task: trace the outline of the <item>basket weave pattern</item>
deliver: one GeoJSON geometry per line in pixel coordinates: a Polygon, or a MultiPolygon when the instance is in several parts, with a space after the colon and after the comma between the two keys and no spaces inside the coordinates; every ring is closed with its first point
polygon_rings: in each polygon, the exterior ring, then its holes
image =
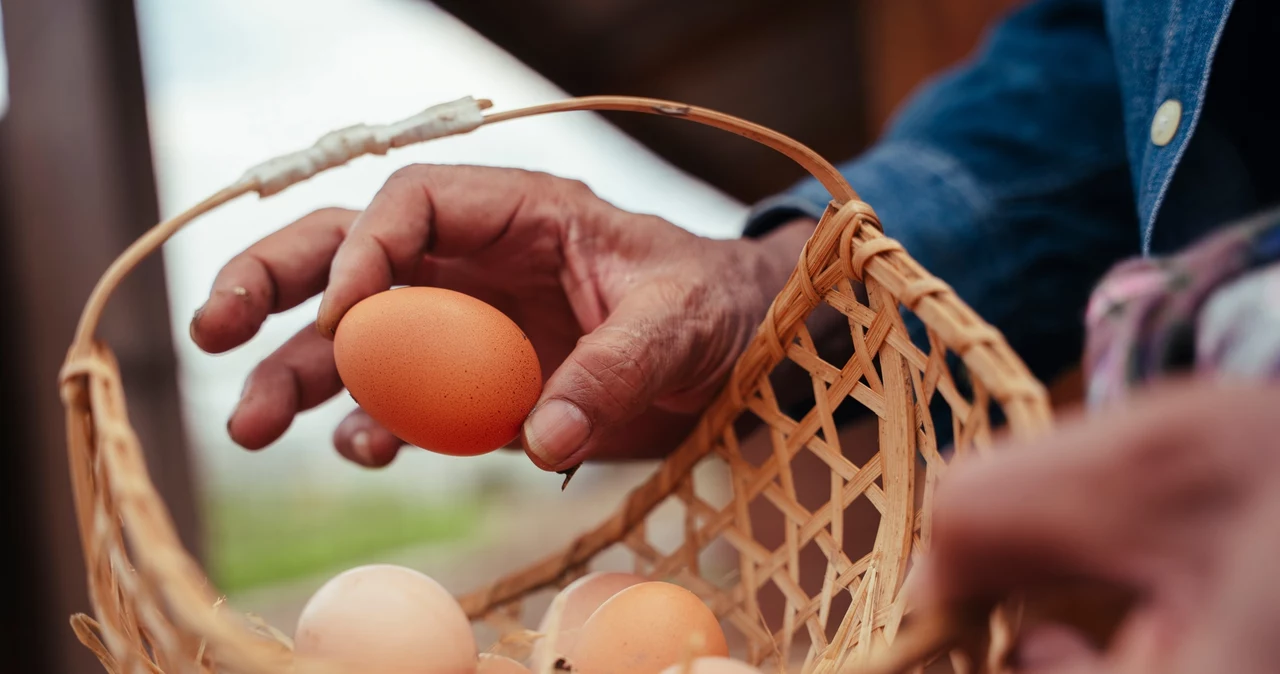
{"type": "MultiPolygon", "coordinates": [[[[557,553],[459,600],[470,617],[507,625],[528,594],[564,585],[586,572],[598,554],[621,543],[632,553],[643,575],[673,580],[698,593],[745,643],[750,662],[791,662],[797,634],[809,643],[804,669],[814,672],[844,671],[890,643],[899,648],[898,663],[913,666],[933,652],[899,633],[906,607],[901,597],[911,555],[928,549],[932,489],[948,467],[937,445],[932,406],[948,407],[957,457],[991,444],[992,410],[999,407],[1013,434],[1039,433],[1051,423],[1047,394],[999,334],[909,256],[896,241],[884,236],[878,218],[825,160],[783,135],[719,113],[668,102],[596,97],[487,116],[484,123],[573,108],[631,110],[675,116],[730,130],[785,152],[825,183],[834,197],[793,272],[720,394],[687,440],[606,521],[557,553]],[[856,466],[840,443],[835,411],[851,401],[876,416],[879,451],[856,466]],[[827,362],[805,323],[823,303],[846,317],[852,354],[843,362],[827,362]],[[791,464],[801,452],[813,455],[830,470],[827,503],[813,510],[801,505],[791,464]],[[646,523],[655,509],[674,498],[685,511],[682,543],[668,554],[657,549],[647,538],[646,523]],[[770,379],[782,366],[801,368],[811,381],[813,405],[798,419],[788,415],[770,379]],[[852,550],[842,515],[862,498],[880,515],[873,548],[852,550]],[[754,536],[749,506],[762,500],[782,514],[784,544],[769,550],[754,536]],[[727,474],[732,496],[722,505],[702,498],[692,470],[702,462],[719,462],[727,474]],[[827,561],[820,591],[808,594],[800,585],[800,551],[815,545],[827,561]],[[741,452],[741,430],[748,419],[767,431],[772,454],[756,465],[741,452]],[[702,567],[703,553],[715,543],[735,551],[738,571],[726,580],[702,567]],[[928,350],[913,345],[903,321],[903,310],[913,312],[928,329],[928,350]],[[782,616],[762,616],[759,594],[770,586],[786,599],[782,616]],[[962,360],[967,381],[960,385],[947,364],[948,353],[962,360]],[[849,593],[843,615],[831,609],[840,593],[849,593]]],[[[240,183],[145,235],[107,273],[89,303],[62,376],[73,481],[96,621],[82,615],[72,620],[78,634],[111,672],[285,672],[294,664],[287,636],[224,607],[196,561],[182,548],[164,505],[151,483],[137,438],[129,424],[120,376],[109,349],[91,338],[106,298],[135,262],[195,217],[256,187],[240,183]]],[[[344,671],[318,662],[316,671],[344,671]]]]}

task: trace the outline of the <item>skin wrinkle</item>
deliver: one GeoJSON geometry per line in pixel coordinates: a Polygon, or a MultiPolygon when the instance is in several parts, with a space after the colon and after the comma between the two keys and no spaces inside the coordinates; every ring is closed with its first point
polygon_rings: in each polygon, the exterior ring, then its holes
{"type": "MultiPolygon", "coordinates": [[[[521,194],[497,233],[491,240],[484,244],[473,253],[477,255],[482,254],[505,239],[508,234],[511,230],[513,224],[522,212],[527,199],[527,195],[521,194]]],[[[429,231],[434,232],[436,228],[432,227],[429,231]]],[[[428,252],[432,249],[429,243],[428,252]]]]}
{"type": "MultiPolygon", "coordinates": [[[[650,373],[641,362],[648,358],[638,358],[636,352],[641,349],[628,348],[637,343],[634,334],[616,326],[605,325],[581,339],[579,343],[592,348],[586,352],[594,356],[596,350],[602,349],[611,353],[613,362],[603,367],[574,358],[583,376],[590,378],[596,386],[581,387],[580,392],[604,394],[617,410],[627,410],[627,401],[641,398],[647,388],[647,382],[652,381],[650,373]],[[605,374],[612,375],[611,380],[625,387],[631,398],[621,397],[605,378],[605,374]],[[625,335],[625,341],[620,343],[607,339],[603,333],[617,333],[625,335]]],[[[649,352],[645,349],[642,356],[649,352]]]]}
{"type": "Polygon", "coordinates": [[[584,236],[576,209],[568,212],[568,218],[557,227],[559,236],[555,238],[558,244],[558,254],[562,267],[559,277],[574,314],[582,330],[587,333],[600,325],[609,313],[606,301],[601,295],[601,288],[605,287],[597,272],[597,266],[585,261],[591,259],[590,252],[580,252],[585,243],[589,247],[591,237],[584,236]]]}
{"type": "MultiPolygon", "coordinates": [[[[735,350],[723,348],[740,340],[740,329],[723,310],[724,302],[714,299],[721,292],[704,284],[699,287],[699,297],[686,299],[685,314],[693,317],[693,333],[698,341],[710,344],[712,352],[729,352],[735,350]],[[722,326],[731,328],[721,331],[722,326]]],[[[700,365],[690,375],[689,379],[693,382],[709,376],[712,372],[700,372],[711,364],[702,359],[700,365]]]]}
{"type": "MultiPolygon", "coordinates": [[[[419,263],[423,252],[422,248],[417,248],[405,254],[398,260],[396,255],[392,251],[410,247],[397,245],[384,239],[384,234],[375,229],[367,233],[368,239],[374,243],[382,255],[388,271],[387,286],[410,279],[419,263]]],[[[421,241],[424,248],[431,233],[435,228],[434,224],[435,214],[434,210],[429,207],[425,207],[426,212],[422,214],[417,219],[425,229],[422,233],[405,237],[416,242],[421,241]]]]}
{"type": "MultiPolygon", "coordinates": [[[[381,239],[379,234],[372,232],[367,235],[382,256],[386,268],[388,272],[384,277],[387,287],[397,284],[398,281],[412,277],[412,273],[418,265],[417,257],[409,258],[404,263],[399,263],[394,259],[386,242],[381,239]]],[[[336,321],[334,326],[336,330],[336,321]]]]}
{"type": "Polygon", "coordinates": [[[605,406],[594,405],[598,408],[605,407],[611,410],[610,417],[618,417],[619,421],[626,420],[621,413],[629,408],[628,402],[639,397],[640,390],[627,380],[624,372],[632,370],[634,360],[614,363],[603,367],[588,367],[580,365],[583,379],[586,383],[580,383],[573,392],[598,401],[602,398],[610,404],[605,406]],[[627,390],[628,395],[623,395],[618,391],[619,385],[627,390]],[[595,396],[590,395],[594,393],[600,394],[595,396]]]}
{"type": "MultiPolygon", "coordinates": [[[[711,351],[717,351],[714,345],[722,340],[721,331],[716,329],[724,325],[725,316],[723,310],[724,303],[715,301],[725,293],[725,286],[737,285],[730,279],[722,279],[722,283],[712,284],[700,275],[690,278],[686,275],[683,279],[679,276],[664,279],[660,286],[666,304],[670,306],[666,319],[680,329],[669,331],[667,338],[672,344],[674,353],[690,353],[697,343],[713,345],[711,351]]],[[[694,382],[701,378],[699,370],[706,366],[704,360],[684,377],[685,383],[694,382]]],[[[735,269],[734,260],[731,256],[728,268],[735,269]]]]}
{"type": "MultiPolygon", "coordinates": [[[[423,194],[427,215],[424,221],[427,233],[427,238],[424,253],[431,254],[436,251],[439,244],[438,238],[439,228],[436,222],[437,210],[434,199],[433,180],[438,180],[439,167],[428,165],[417,165],[422,176],[418,180],[423,194]]],[[[521,193],[497,232],[487,241],[474,248],[459,251],[459,255],[479,256],[487,252],[496,245],[505,240],[512,227],[513,223],[519,219],[525,209],[528,194],[521,193]]]]}
{"type": "MultiPolygon", "coordinates": [[[[699,306],[691,309],[685,313],[701,320],[702,331],[696,333],[705,338],[709,352],[741,353],[753,337],[757,326],[764,317],[769,300],[756,284],[748,282],[751,278],[774,278],[779,270],[770,257],[755,257],[759,262],[743,281],[726,279],[710,288],[708,294],[728,292],[741,296],[741,300],[722,302],[705,302],[710,306],[720,307],[720,313],[713,318],[699,306]],[[753,306],[759,308],[749,315],[735,314],[723,311],[725,306],[753,306]]],[[[700,358],[696,367],[710,371],[692,373],[684,385],[663,398],[659,405],[677,411],[696,411],[698,401],[704,396],[715,391],[728,376],[734,364],[732,359],[715,362],[700,358]]],[[[732,249],[727,265],[728,269],[743,270],[743,245],[762,245],[755,242],[743,241],[732,249]]],[[[806,223],[810,229],[817,223],[806,223]]]]}
{"type": "MultiPolygon", "coordinates": [[[[630,329],[619,325],[614,330],[628,332],[632,345],[648,345],[633,350],[632,354],[639,350],[642,354],[648,354],[648,358],[638,359],[633,355],[629,359],[642,360],[638,365],[644,375],[645,380],[658,380],[658,388],[670,383],[671,376],[663,373],[674,356],[678,358],[689,351],[696,340],[696,331],[678,329],[678,314],[673,314],[669,311],[664,314],[655,311],[652,317],[647,315],[637,316],[630,329]],[[644,361],[657,361],[658,365],[646,365],[644,361]]],[[[628,354],[619,354],[625,358],[628,354]]]]}
{"type": "Polygon", "coordinates": [[[282,305],[279,283],[271,269],[261,258],[258,254],[250,252],[247,259],[256,263],[262,274],[267,279],[264,301],[266,307],[261,313],[261,320],[259,326],[272,313],[284,310],[279,306],[282,305]]]}
{"type": "MultiPolygon", "coordinates": [[[[336,240],[331,249],[336,250],[347,237],[358,215],[358,211],[352,211],[345,209],[331,208],[322,210],[332,210],[343,216],[337,232],[333,236],[336,240]]],[[[321,280],[318,287],[313,291],[308,290],[305,297],[292,306],[298,306],[315,295],[323,293],[324,289],[328,287],[331,276],[331,265],[322,265],[321,280]]]]}
{"type": "Polygon", "coordinates": [[[439,229],[437,225],[436,218],[438,211],[434,202],[433,192],[428,181],[423,179],[421,186],[425,211],[423,225],[426,229],[426,235],[423,248],[422,255],[430,255],[437,249],[438,243],[439,229]]]}
{"type": "MultiPolygon", "coordinates": [[[[293,388],[291,404],[288,405],[294,414],[305,408],[306,396],[302,379],[299,372],[296,368],[286,366],[285,369],[293,388]]],[[[291,418],[288,425],[291,425],[292,418],[291,418]]]]}
{"type": "Polygon", "coordinates": [[[404,217],[403,231],[389,230],[389,232],[401,235],[406,240],[401,242],[390,242],[379,236],[376,229],[370,232],[369,238],[378,243],[387,259],[394,280],[408,278],[404,273],[405,265],[417,265],[416,260],[424,253],[433,249],[431,238],[437,227],[438,214],[431,195],[435,188],[434,173],[422,165],[411,165],[395,171],[387,182],[389,186],[393,181],[407,183],[408,188],[418,190],[424,199],[404,199],[400,195],[410,190],[385,193],[389,196],[396,196],[396,202],[407,202],[417,211],[404,217]],[[397,253],[404,258],[396,262],[397,253]]]}

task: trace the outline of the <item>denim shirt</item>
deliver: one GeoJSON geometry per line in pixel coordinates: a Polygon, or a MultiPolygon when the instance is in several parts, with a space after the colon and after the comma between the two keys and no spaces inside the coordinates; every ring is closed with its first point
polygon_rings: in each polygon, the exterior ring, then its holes
{"type": "MultiPolygon", "coordinates": [[[[883,138],[870,151],[840,167],[854,189],[877,210],[885,227],[926,268],[952,285],[963,299],[1000,330],[1043,382],[1078,362],[1082,352],[1085,308],[1091,289],[1110,267],[1126,257],[1174,252],[1229,221],[1266,206],[1258,192],[1240,187],[1249,184],[1277,185],[1276,175],[1242,163],[1224,134],[1238,118],[1224,113],[1217,128],[1203,122],[1212,66],[1232,11],[1233,0],[1035,0],[1004,18],[969,61],[925,85],[899,112],[883,138]]],[[[755,206],[745,233],[755,237],[796,216],[818,217],[831,196],[815,181],[809,180],[755,206]]],[[[1271,15],[1273,0],[1234,0],[1271,15]]],[[[1272,89],[1279,70],[1269,64],[1257,74],[1272,89]]],[[[920,322],[908,316],[908,325],[918,343],[925,343],[920,322]]],[[[1225,113],[1248,102],[1237,95],[1225,113]]]]}

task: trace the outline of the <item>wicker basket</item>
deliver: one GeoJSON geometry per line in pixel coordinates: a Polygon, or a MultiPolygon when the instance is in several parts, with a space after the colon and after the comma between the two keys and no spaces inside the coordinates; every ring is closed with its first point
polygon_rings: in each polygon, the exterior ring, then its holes
{"type": "MultiPolygon", "coordinates": [[[[194,218],[251,191],[266,196],[357,157],[520,117],[569,110],[618,110],[658,114],[718,127],[772,147],[795,160],[822,182],[834,198],[725,388],[691,434],[612,516],[559,552],[459,600],[471,618],[507,625],[529,593],[560,587],[584,573],[598,554],[619,544],[630,550],[643,574],[677,581],[701,595],[747,648],[742,657],[783,667],[791,659],[797,635],[810,643],[803,667],[809,672],[913,670],[959,643],[958,624],[936,617],[905,622],[902,592],[911,556],[929,547],[931,493],[947,465],[936,443],[934,417],[944,405],[954,432],[955,457],[989,444],[996,407],[1014,434],[1039,433],[1051,423],[1047,394],[999,334],[882,232],[876,216],[832,166],[811,150],[772,130],[710,110],[664,101],[623,97],[588,97],[507,112],[483,114],[490,103],[468,98],[435,107],[397,124],[353,127],[325,136],[312,148],[267,162],[201,204],[147,232],[107,270],[88,301],[61,376],[73,484],[94,616],[74,616],[72,626],[110,672],[226,672],[276,674],[297,669],[287,636],[225,607],[200,567],[184,548],[148,474],[138,439],[130,426],[119,371],[109,348],[93,337],[108,296],[137,263],[194,218]],[[853,400],[878,417],[879,452],[859,466],[848,460],[841,448],[833,410],[853,400]],[[823,302],[847,317],[853,355],[844,362],[826,362],[805,325],[806,319],[823,302]],[[790,462],[801,452],[811,453],[830,470],[830,498],[824,506],[809,511],[798,500],[790,462]],[[669,498],[681,501],[685,512],[683,544],[667,555],[646,541],[646,518],[669,498]],[[770,375],[783,365],[802,368],[812,383],[813,405],[797,419],[789,416],[774,394],[770,375]],[[871,550],[848,549],[841,515],[859,498],[875,506],[880,522],[871,550]],[[720,508],[697,495],[692,468],[704,461],[724,462],[733,496],[720,508]],[[776,549],[767,549],[754,537],[748,506],[762,499],[784,516],[785,542],[776,549]],[[739,447],[740,422],[751,418],[767,427],[772,454],[757,465],[744,459],[739,447]],[[703,576],[699,554],[714,542],[737,552],[738,573],[728,580],[703,576]],[[815,545],[827,560],[821,590],[811,596],[799,585],[799,550],[815,545]],[[904,326],[904,307],[928,326],[928,351],[913,345],[904,326]],[[781,616],[761,616],[759,592],[770,584],[785,598],[781,616]],[[849,608],[840,616],[830,608],[840,593],[848,593],[849,608]],[[962,361],[965,381],[958,383],[947,355],[962,361]]],[[[987,669],[1002,658],[1011,627],[996,614],[980,616],[980,644],[951,659],[964,670],[987,669]]],[[[343,671],[323,662],[308,671],[343,671]]]]}

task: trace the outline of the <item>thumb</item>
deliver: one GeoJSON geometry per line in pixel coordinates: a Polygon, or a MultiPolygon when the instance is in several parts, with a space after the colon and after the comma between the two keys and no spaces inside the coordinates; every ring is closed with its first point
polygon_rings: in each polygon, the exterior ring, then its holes
{"type": "Polygon", "coordinates": [[[531,460],[544,470],[561,470],[575,466],[597,452],[599,443],[608,439],[610,429],[638,417],[660,396],[692,377],[697,364],[691,363],[693,332],[670,307],[673,303],[661,301],[658,291],[629,295],[598,328],[581,338],[572,352],[547,381],[540,401],[524,424],[524,443],[531,460]]]}

